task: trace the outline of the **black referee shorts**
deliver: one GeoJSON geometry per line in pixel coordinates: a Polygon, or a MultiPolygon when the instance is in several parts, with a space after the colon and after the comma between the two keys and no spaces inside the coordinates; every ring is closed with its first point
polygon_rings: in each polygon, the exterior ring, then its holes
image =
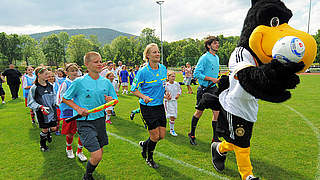
{"type": "Polygon", "coordinates": [[[218,97],[216,94],[216,93],[218,90],[219,89],[215,86],[208,88],[201,86],[199,86],[197,90],[197,98],[196,107],[195,107],[197,110],[204,111],[204,110],[209,108],[213,110],[219,111],[220,107],[221,107],[219,101],[218,97]]]}
{"type": "Polygon", "coordinates": [[[162,127],[166,127],[167,122],[165,114],[165,109],[163,103],[162,105],[154,106],[148,106],[140,104],[140,109],[142,116],[146,123],[147,124],[148,130],[152,130],[160,126],[162,127]]]}
{"type": "Polygon", "coordinates": [[[250,147],[250,141],[252,136],[253,124],[255,123],[246,120],[240,117],[234,115],[226,111],[225,111],[222,106],[218,117],[218,119],[217,132],[220,137],[222,137],[228,142],[238,146],[242,148],[245,148],[250,147]]]}

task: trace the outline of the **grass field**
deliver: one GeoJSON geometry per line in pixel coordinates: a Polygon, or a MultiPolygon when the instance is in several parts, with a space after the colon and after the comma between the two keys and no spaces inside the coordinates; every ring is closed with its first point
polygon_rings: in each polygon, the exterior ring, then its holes
{"type": "MultiPolygon", "coordinates": [[[[234,153],[229,153],[226,162],[226,170],[221,174],[216,172],[211,163],[210,144],[212,135],[211,120],[211,112],[207,109],[199,122],[196,134],[198,146],[191,146],[188,139],[187,134],[190,130],[191,118],[194,112],[195,94],[186,94],[186,87],[182,86],[184,92],[178,101],[178,116],[175,127],[178,137],[172,137],[168,132],[165,139],[159,142],[156,148],[155,161],[160,165],[160,169],[153,169],[148,167],[140,155],[140,149],[137,143],[148,138],[148,134],[138,114],[133,122],[129,119],[130,111],[138,107],[137,98],[132,95],[120,95],[119,103],[116,107],[117,116],[112,117],[112,125],[107,124],[107,130],[109,134],[109,145],[105,146],[103,158],[94,174],[95,179],[179,179],[183,180],[196,179],[239,179],[234,153]]],[[[319,115],[320,105],[320,75],[301,75],[301,83],[296,90],[292,91],[293,97],[285,103],[275,104],[259,101],[259,109],[258,120],[254,127],[253,137],[251,141],[251,158],[255,175],[267,180],[320,179],[320,136],[319,132],[320,126],[319,115]]],[[[4,84],[4,88],[6,92],[6,104],[0,106],[0,173],[0,179],[80,179],[85,171],[86,163],[82,163],[75,159],[67,159],[65,151],[65,136],[53,136],[53,142],[49,145],[50,151],[44,153],[39,151],[39,135],[40,129],[32,125],[28,111],[24,106],[24,100],[20,98],[12,101],[8,87],[4,84]]],[[[85,155],[89,156],[88,151],[84,150],[85,155]]],[[[192,86],[195,93],[197,86],[192,86]]],[[[76,142],[72,145],[76,150],[76,142]]],[[[179,74],[177,81],[181,81],[179,74]]]]}

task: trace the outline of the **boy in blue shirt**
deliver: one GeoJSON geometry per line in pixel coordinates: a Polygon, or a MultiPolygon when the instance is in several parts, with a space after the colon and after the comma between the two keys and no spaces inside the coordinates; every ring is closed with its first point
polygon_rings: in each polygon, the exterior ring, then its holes
{"type": "Polygon", "coordinates": [[[80,137],[81,141],[86,149],[90,152],[91,156],[87,164],[86,171],[84,175],[83,179],[93,179],[92,175],[99,162],[101,161],[103,153],[103,146],[108,145],[108,137],[106,133],[105,117],[105,113],[104,111],[88,114],[88,110],[104,104],[114,99],[117,99],[116,93],[110,81],[103,77],[99,75],[102,69],[102,65],[101,58],[100,54],[96,52],[88,52],[84,57],[84,63],[88,70],[88,74],[85,75],[74,80],[68,90],[64,94],[62,102],[65,103],[72,108],[75,114],[79,114],[83,116],[77,120],[78,133],[80,137]]]}

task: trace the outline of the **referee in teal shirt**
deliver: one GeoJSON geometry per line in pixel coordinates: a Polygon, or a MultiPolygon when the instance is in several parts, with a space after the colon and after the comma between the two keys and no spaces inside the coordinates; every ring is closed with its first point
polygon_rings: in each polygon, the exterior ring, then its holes
{"type": "MultiPolygon", "coordinates": [[[[199,86],[197,90],[197,94],[196,111],[192,118],[191,126],[191,130],[188,135],[191,145],[196,145],[195,136],[195,132],[197,124],[204,110],[204,106],[199,106],[204,93],[216,94],[217,90],[216,83],[218,82],[219,70],[219,58],[217,54],[216,54],[218,50],[219,46],[219,39],[214,36],[209,36],[205,38],[204,44],[207,52],[200,57],[194,72],[194,77],[197,78],[199,82],[199,86]]],[[[212,141],[219,141],[218,137],[215,130],[216,129],[217,119],[220,111],[213,110],[213,117],[212,121],[213,135],[212,141]]]]}
{"type": "Polygon", "coordinates": [[[103,77],[99,75],[102,69],[101,57],[99,53],[95,52],[88,52],[84,57],[84,63],[88,70],[88,74],[85,75],[74,80],[69,88],[65,93],[62,101],[72,108],[77,112],[73,114],[79,114],[84,117],[77,119],[77,127],[79,136],[81,141],[86,149],[90,152],[91,156],[87,164],[86,171],[83,177],[84,180],[93,179],[92,175],[99,162],[101,161],[103,153],[103,146],[108,145],[108,137],[106,133],[105,117],[105,113],[106,112],[102,111],[95,113],[88,114],[88,110],[104,104],[114,99],[117,99],[116,93],[110,81],[103,77]]]}
{"type": "Polygon", "coordinates": [[[131,89],[132,93],[139,98],[140,107],[142,116],[145,121],[147,125],[150,137],[145,141],[140,141],[139,144],[142,148],[142,156],[150,167],[155,168],[160,167],[153,161],[153,152],[156,146],[157,142],[165,137],[166,129],[166,122],[167,124],[163,102],[165,91],[164,85],[166,81],[167,75],[167,71],[165,67],[160,63],[160,53],[157,44],[151,43],[145,48],[144,53],[144,58],[147,62],[147,65],[140,69],[134,79],[131,89]]]}

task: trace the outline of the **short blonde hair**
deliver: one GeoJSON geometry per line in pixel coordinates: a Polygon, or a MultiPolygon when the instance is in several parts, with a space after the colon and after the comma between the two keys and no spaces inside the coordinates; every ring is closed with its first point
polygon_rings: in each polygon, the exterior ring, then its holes
{"type": "Polygon", "coordinates": [[[109,71],[106,75],[105,77],[108,78],[111,74],[114,75],[113,72],[109,71]]]}
{"type": "Polygon", "coordinates": [[[176,74],[175,73],[174,71],[173,71],[168,71],[167,76],[169,77],[176,74]]]}
{"type": "Polygon", "coordinates": [[[147,45],[143,53],[143,60],[146,62],[148,62],[147,54],[151,53],[150,52],[150,49],[153,47],[158,47],[158,45],[154,43],[151,43],[147,45]]]}
{"type": "Polygon", "coordinates": [[[84,57],[84,64],[86,64],[92,61],[94,58],[99,57],[101,60],[101,55],[99,53],[92,51],[87,53],[86,53],[84,57]]]}
{"type": "Polygon", "coordinates": [[[66,65],[65,70],[67,73],[69,70],[76,69],[74,70],[79,70],[79,68],[77,64],[75,63],[70,63],[66,65]]]}

